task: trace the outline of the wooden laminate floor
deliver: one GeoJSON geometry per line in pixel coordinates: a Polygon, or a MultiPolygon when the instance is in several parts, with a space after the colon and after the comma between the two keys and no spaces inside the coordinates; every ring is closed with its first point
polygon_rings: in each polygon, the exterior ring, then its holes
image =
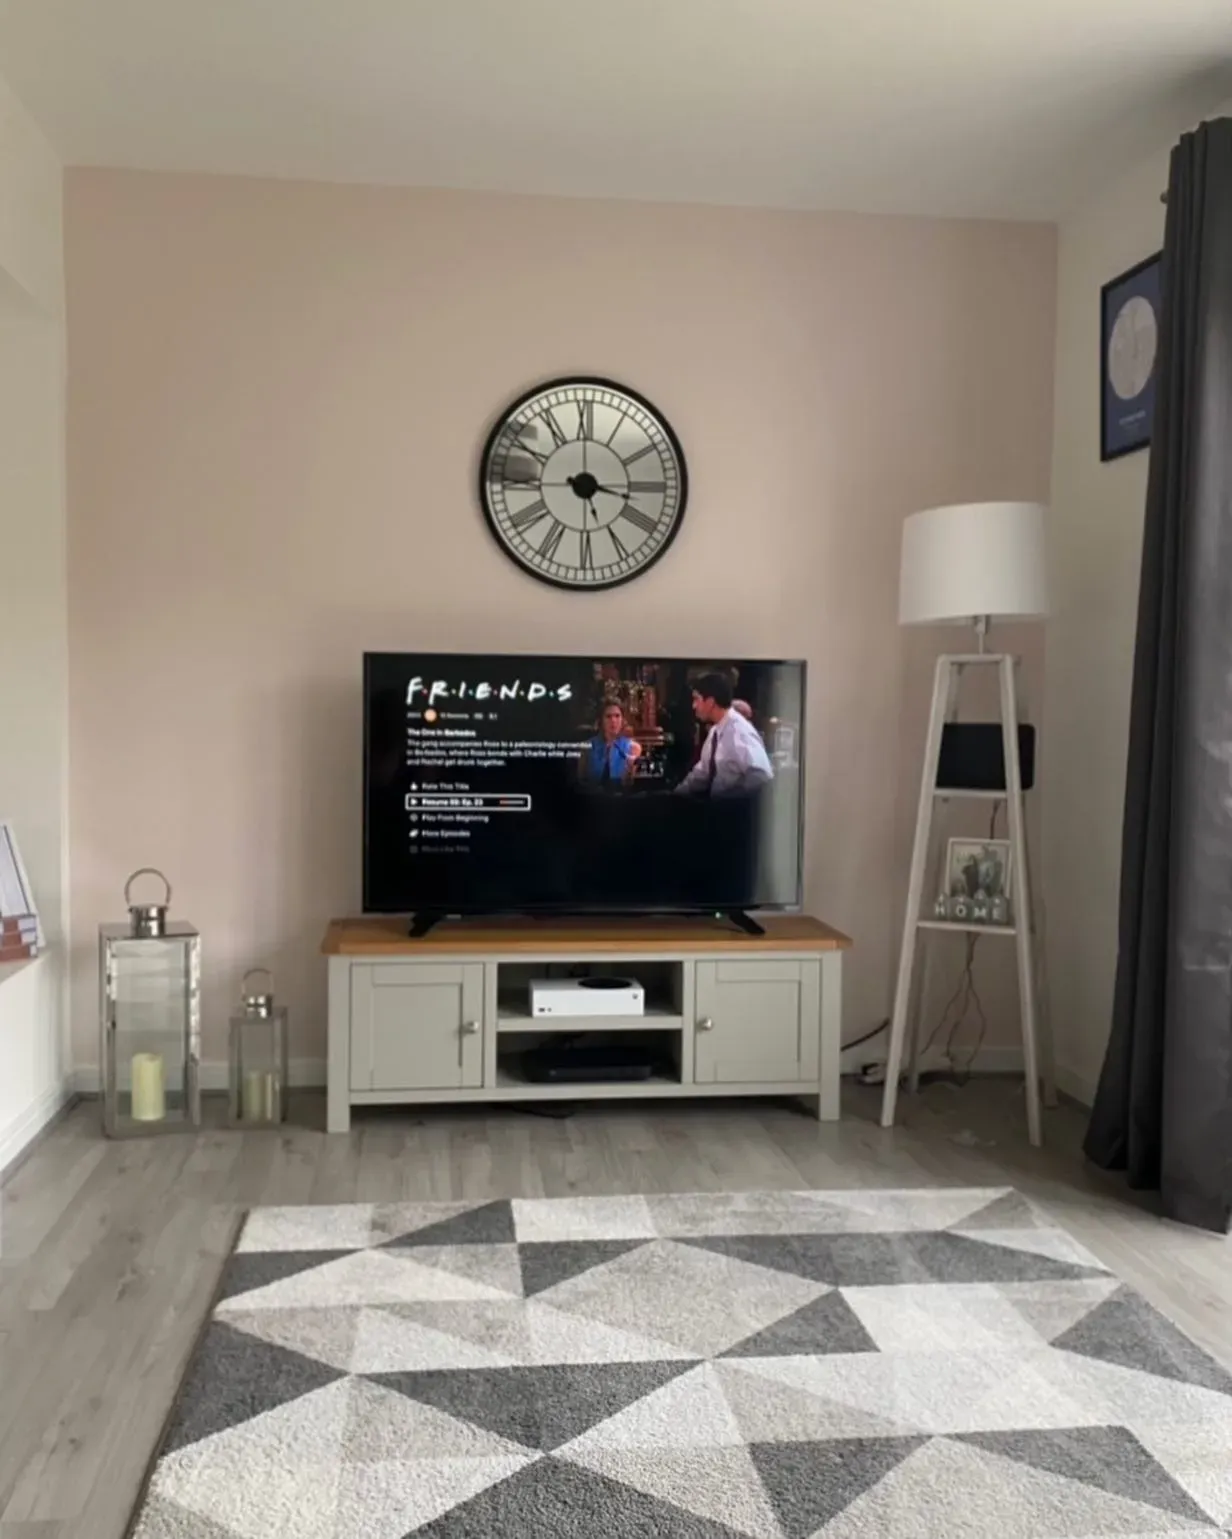
{"type": "Polygon", "coordinates": [[[1038,1200],[1070,1231],[1215,1354],[1232,1367],[1232,1242],[1164,1223],[1127,1195],[1117,1180],[1086,1169],[1078,1152],[1084,1118],[1067,1106],[1048,1115],[1046,1150],[1026,1146],[1021,1087],[1010,1080],[984,1080],[960,1090],[940,1084],[900,1101],[901,1126],[885,1132],[876,1125],[877,1093],[856,1087],[846,1091],[844,1121],[822,1126],[787,1105],[755,1101],[585,1107],[569,1120],[547,1120],[511,1107],[361,1113],[348,1137],[323,1134],[324,1096],[304,1094],[286,1131],[237,1134],[218,1127],[170,1139],[107,1144],[99,1136],[97,1106],[82,1103],[37,1147],[0,1196],[0,1539],[120,1539],[243,1209],[250,1205],[648,1192],[967,1184],[1014,1185],[1038,1200]]]}

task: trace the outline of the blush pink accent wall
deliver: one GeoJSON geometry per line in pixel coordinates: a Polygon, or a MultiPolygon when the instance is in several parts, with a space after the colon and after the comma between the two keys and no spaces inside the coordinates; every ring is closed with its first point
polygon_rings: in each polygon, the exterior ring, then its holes
{"type": "MultiPolygon", "coordinates": [[[[896,624],[899,527],[908,511],[942,501],[1048,497],[1056,240],[1052,227],[731,210],[77,170],[66,181],[69,366],[69,570],[75,1051],[79,1065],[96,1061],[94,926],[123,914],[121,886],[132,867],[156,863],[175,883],[175,911],[204,930],[206,1059],[223,1059],[226,1011],[247,966],[269,964],[294,1017],[294,1056],[320,1059],[324,1049],[323,925],[360,905],[360,653],[367,647],[806,656],[810,665],[806,890],[808,907],[856,936],[846,990],[848,1036],[889,1010],[934,634],[903,636],[896,624]],[[602,595],[559,593],[518,572],[493,544],[476,505],[476,458],[493,413],[527,386],[571,370],[610,376],[650,396],[678,429],[690,465],[691,505],[674,548],[644,579],[602,595]]],[[[1039,640],[1027,637],[1027,674],[1038,682],[1039,640]]]]}

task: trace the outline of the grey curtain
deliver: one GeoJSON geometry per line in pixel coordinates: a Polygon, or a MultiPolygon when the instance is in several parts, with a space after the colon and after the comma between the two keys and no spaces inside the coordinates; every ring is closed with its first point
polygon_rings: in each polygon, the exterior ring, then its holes
{"type": "Polygon", "coordinates": [[[1188,134],[1173,151],[1167,197],[1160,341],[1138,611],[1122,846],[1118,958],[1111,1038],[1084,1149],[1098,1166],[1126,1170],[1131,1187],[1160,1190],[1165,1214],[1186,1223],[1226,1232],[1232,1212],[1232,121],[1223,118],[1188,134]]]}

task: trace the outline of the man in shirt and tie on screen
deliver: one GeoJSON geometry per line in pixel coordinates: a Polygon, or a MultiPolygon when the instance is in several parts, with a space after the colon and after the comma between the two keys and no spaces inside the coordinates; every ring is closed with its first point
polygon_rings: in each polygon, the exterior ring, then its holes
{"type": "Polygon", "coordinates": [[[697,679],[691,692],[694,716],[709,727],[698,761],[675,789],[679,794],[721,797],[749,796],[773,779],[773,769],[760,734],[746,716],[733,708],[733,690],[730,682],[723,674],[711,673],[697,679]]]}

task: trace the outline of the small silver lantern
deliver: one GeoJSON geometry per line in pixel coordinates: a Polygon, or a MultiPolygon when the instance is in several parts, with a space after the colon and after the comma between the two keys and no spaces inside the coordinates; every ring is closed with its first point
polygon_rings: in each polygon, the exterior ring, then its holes
{"type": "Polygon", "coordinates": [[[230,1088],[232,1125],[246,1127],[276,1126],[286,1119],[289,1058],[288,1013],[285,1007],[276,1007],[272,990],[273,978],[268,969],[256,968],[245,974],[241,984],[241,1009],[230,1020],[230,1088]],[[267,978],[272,989],[265,992],[250,986],[250,979],[267,978]]]}
{"type": "Polygon", "coordinates": [[[103,1126],[108,1137],[131,1137],[200,1127],[200,934],[191,924],[167,921],[172,892],[166,877],[155,868],[142,868],[130,875],[124,890],[129,922],[99,926],[100,1004],[100,1054],[103,1126]],[[157,877],[166,889],[162,903],[133,903],[132,888],[143,877],[157,877]]]}

